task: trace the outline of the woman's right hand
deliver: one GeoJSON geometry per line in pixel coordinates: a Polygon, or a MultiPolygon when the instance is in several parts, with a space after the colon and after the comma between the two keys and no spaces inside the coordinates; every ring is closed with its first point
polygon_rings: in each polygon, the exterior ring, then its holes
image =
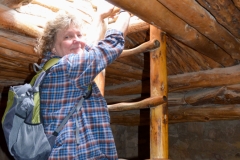
{"type": "Polygon", "coordinates": [[[110,16],[113,16],[114,12],[113,14],[114,5],[111,4],[105,0],[98,0],[97,9],[97,14],[102,18],[100,19],[104,19],[110,16]]]}

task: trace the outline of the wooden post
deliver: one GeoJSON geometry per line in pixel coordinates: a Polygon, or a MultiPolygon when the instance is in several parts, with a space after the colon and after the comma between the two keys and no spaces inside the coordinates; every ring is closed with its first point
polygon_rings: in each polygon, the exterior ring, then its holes
{"type": "MultiPolygon", "coordinates": [[[[167,78],[166,55],[166,38],[165,33],[155,27],[151,25],[150,28],[150,40],[153,39],[158,39],[160,43],[160,48],[157,49],[151,52],[150,53],[150,81],[151,97],[154,96],[166,96],[167,98],[167,78]]],[[[150,158],[152,159],[163,158],[168,158],[168,114],[167,103],[163,103],[165,104],[161,104],[154,108],[151,108],[150,117],[150,158]]]]}

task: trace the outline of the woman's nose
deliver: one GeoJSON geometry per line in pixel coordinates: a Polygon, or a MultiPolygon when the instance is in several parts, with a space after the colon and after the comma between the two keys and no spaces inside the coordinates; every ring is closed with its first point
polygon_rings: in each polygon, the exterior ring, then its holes
{"type": "Polygon", "coordinates": [[[78,43],[82,45],[80,46],[85,46],[85,43],[84,38],[82,38],[76,37],[73,41],[74,44],[78,43]]]}

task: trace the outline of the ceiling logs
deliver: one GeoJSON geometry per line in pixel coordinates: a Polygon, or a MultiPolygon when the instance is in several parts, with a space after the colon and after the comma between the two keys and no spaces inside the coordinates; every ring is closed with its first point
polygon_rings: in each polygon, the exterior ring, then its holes
{"type": "Polygon", "coordinates": [[[228,0],[195,0],[201,5],[205,8],[215,17],[217,21],[227,29],[235,36],[238,38],[240,38],[240,34],[239,30],[240,24],[240,1],[238,0],[232,0],[234,1],[228,0]]]}
{"type": "Polygon", "coordinates": [[[161,4],[157,1],[153,0],[144,1],[146,0],[130,0],[132,1],[124,0],[120,1],[116,0],[107,0],[107,1],[134,14],[145,21],[160,28],[168,34],[174,38],[182,42],[191,47],[200,53],[205,55],[211,58],[217,62],[224,66],[230,66],[235,64],[235,60],[223,50],[214,43],[200,33],[184,21],[175,15],[161,4]],[[156,13],[151,11],[154,10],[158,11],[158,14],[154,14],[156,13]]]}
{"type": "MultiPolygon", "coordinates": [[[[229,31],[219,24],[216,20],[206,9],[201,6],[194,0],[186,0],[178,1],[177,3],[174,1],[157,0],[161,3],[167,8],[172,11],[179,17],[185,21],[191,26],[211,40],[228,53],[235,59],[240,59],[240,43],[229,31]],[[192,6],[190,7],[185,7],[187,6],[192,6]]],[[[240,15],[240,11],[239,14],[237,15],[240,15]]],[[[220,12],[222,11],[221,9],[220,12]]]]}
{"type": "Polygon", "coordinates": [[[0,0],[0,4],[2,4],[10,8],[18,8],[24,5],[30,4],[29,3],[33,0],[0,0]]]}
{"type": "Polygon", "coordinates": [[[0,5],[0,27],[5,29],[12,30],[13,30],[20,33],[28,35],[32,37],[39,37],[42,33],[42,29],[34,25],[33,21],[31,21],[35,18],[32,18],[30,19],[31,16],[24,14],[19,13],[12,9],[10,9],[7,7],[1,4],[0,5]]]}

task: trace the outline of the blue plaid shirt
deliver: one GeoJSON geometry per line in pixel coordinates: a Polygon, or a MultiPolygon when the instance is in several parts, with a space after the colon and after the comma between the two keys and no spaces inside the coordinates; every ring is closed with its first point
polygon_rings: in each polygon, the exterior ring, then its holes
{"type": "MultiPolygon", "coordinates": [[[[74,113],[70,118],[56,139],[55,144],[49,159],[52,160],[65,160],[69,159],[74,160],[82,160],[117,159],[117,153],[110,125],[110,119],[106,102],[95,83],[93,81],[97,74],[103,70],[108,65],[114,61],[120,54],[124,47],[124,40],[122,32],[111,29],[106,32],[105,39],[101,41],[95,46],[86,46],[83,54],[70,54],[62,57],[57,64],[52,67],[49,73],[44,80],[41,89],[41,113],[43,117],[43,121],[45,132],[48,134],[52,134],[72,108],[76,105],[87,90],[88,85],[92,82],[92,93],[91,97],[83,102],[83,106],[80,111],[74,113]],[[76,144],[76,120],[79,125],[79,130],[80,144],[76,144]]],[[[49,52],[42,61],[41,66],[48,60],[54,56],[49,52]]]]}

